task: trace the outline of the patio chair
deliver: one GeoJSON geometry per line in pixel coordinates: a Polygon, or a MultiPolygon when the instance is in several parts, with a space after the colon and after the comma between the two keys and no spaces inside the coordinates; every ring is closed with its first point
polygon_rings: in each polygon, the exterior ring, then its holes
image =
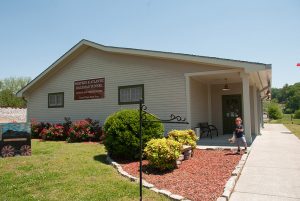
{"type": "Polygon", "coordinates": [[[207,136],[211,135],[210,136],[212,140],[212,132],[216,132],[216,133],[218,137],[218,129],[213,125],[209,125],[208,122],[201,122],[203,123],[199,123],[199,126],[201,134],[200,137],[202,137],[202,135],[206,134],[207,136]]]}

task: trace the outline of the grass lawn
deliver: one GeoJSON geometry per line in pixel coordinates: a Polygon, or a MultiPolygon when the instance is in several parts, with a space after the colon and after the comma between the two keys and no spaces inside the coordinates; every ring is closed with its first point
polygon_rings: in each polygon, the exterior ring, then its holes
{"type": "MultiPolygon", "coordinates": [[[[276,120],[272,120],[268,123],[277,123],[288,124],[292,124],[291,117],[291,115],[289,114],[284,114],[283,118],[281,119],[276,120]]],[[[300,119],[293,119],[293,124],[297,124],[300,125],[300,119]]]]}
{"type": "Polygon", "coordinates": [[[276,120],[272,120],[268,123],[281,123],[285,125],[289,130],[299,138],[300,138],[300,119],[293,119],[293,122],[291,119],[291,115],[289,114],[284,114],[284,117],[281,119],[276,120]]]}
{"type": "Polygon", "coordinates": [[[298,124],[284,124],[288,129],[300,139],[300,125],[298,124]]]}
{"type": "MultiPolygon", "coordinates": [[[[21,200],[57,200],[61,201],[66,200],[125,200],[139,200],[139,192],[138,183],[131,182],[118,174],[115,169],[105,163],[106,153],[103,145],[95,144],[80,143],[68,144],[64,142],[41,142],[33,139],[32,144],[32,156],[28,157],[0,158],[0,200],[16,201],[21,200]]],[[[168,199],[149,190],[144,189],[144,200],[168,200],[168,199]]]]}

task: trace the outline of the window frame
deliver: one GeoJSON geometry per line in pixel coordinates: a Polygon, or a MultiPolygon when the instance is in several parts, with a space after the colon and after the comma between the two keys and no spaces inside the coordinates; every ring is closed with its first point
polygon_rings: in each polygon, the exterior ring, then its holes
{"type": "Polygon", "coordinates": [[[64,92],[58,92],[54,93],[48,93],[48,108],[63,108],[64,106],[64,92]],[[50,96],[52,95],[62,95],[62,104],[60,105],[50,106],[50,96]]]}
{"type": "Polygon", "coordinates": [[[137,85],[133,85],[119,86],[118,89],[118,104],[121,105],[137,104],[140,102],[138,101],[122,102],[121,103],[120,97],[121,99],[120,94],[121,89],[133,88],[140,87],[142,88],[142,94],[143,104],[144,102],[144,84],[139,84],[137,85]]]}

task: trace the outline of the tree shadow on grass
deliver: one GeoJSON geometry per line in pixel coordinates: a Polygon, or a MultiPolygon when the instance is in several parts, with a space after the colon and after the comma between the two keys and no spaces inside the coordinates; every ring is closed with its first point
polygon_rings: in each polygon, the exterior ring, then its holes
{"type": "Polygon", "coordinates": [[[107,155],[105,154],[98,154],[100,155],[95,155],[93,158],[94,160],[102,163],[108,165],[107,159],[106,161],[107,155]]]}

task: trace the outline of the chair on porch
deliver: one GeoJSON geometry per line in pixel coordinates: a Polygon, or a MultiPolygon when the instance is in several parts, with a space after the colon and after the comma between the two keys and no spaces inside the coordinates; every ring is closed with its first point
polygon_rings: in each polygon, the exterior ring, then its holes
{"type": "Polygon", "coordinates": [[[216,132],[216,133],[218,137],[218,129],[213,125],[209,125],[208,122],[201,122],[203,123],[199,123],[200,133],[201,131],[200,137],[202,137],[202,135],[206,134],[207,136],[211,135],[210,136],[212,140],[212,133],[215,132],[216,132]]]}

